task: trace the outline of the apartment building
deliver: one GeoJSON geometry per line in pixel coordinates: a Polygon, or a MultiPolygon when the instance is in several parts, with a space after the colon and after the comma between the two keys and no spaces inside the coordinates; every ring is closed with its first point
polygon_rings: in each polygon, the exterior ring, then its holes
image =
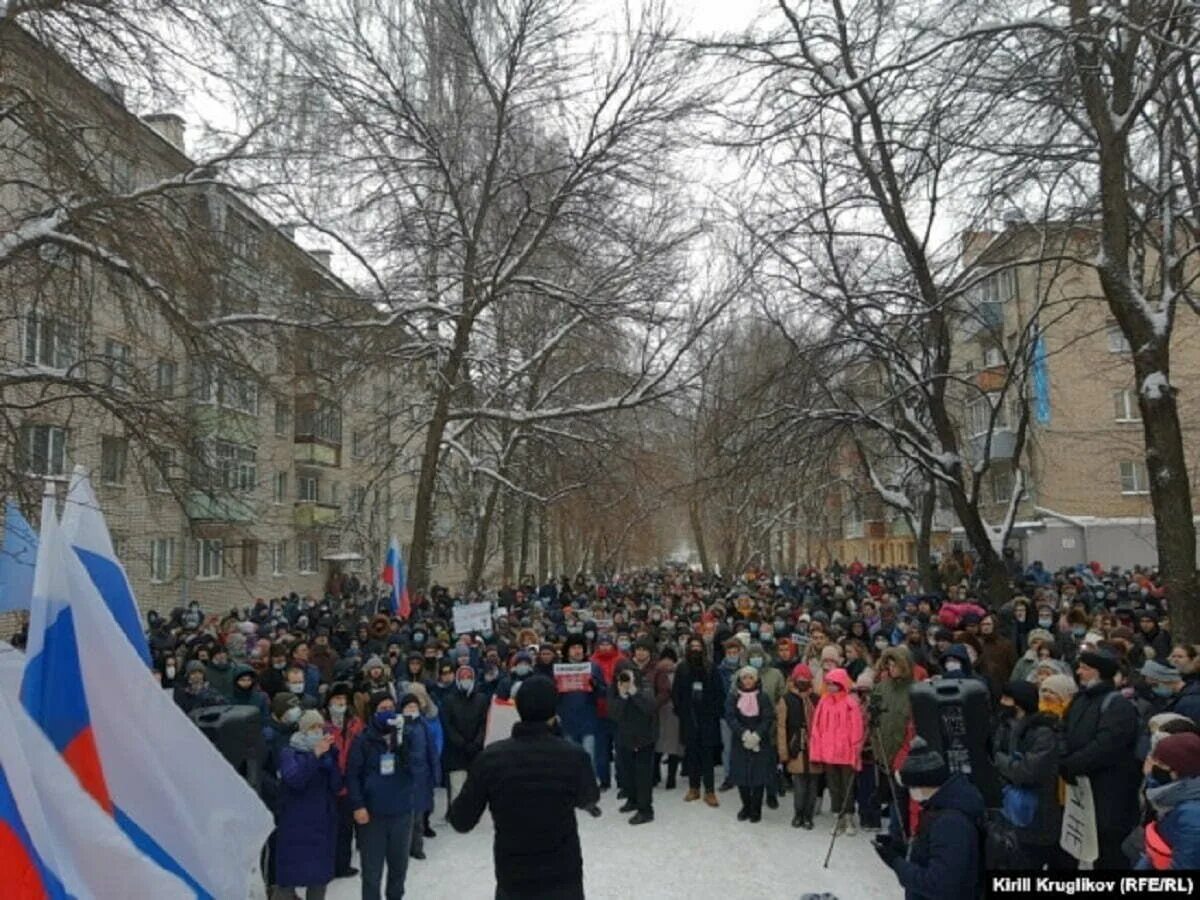
{"type": "MultiPolygon", "coordinates": [[[[1002,231],[965,235],[963,261],[989,273],[972,290],[954,351],[955,364],[978,389],[964,404],[962,423],[965,446],[974,461],[982,458],[994,409],[995,419],[987,452],[991,462],[984,498],[988,521],[1001,522],[1018,469],[1027,483],[1010,542],[1024,561],[1040,559],[1050,568],[1090,561],[1126,566],[1156,563],[1154,527],[1144,460],[1144,448],[1130,348],[1108,310],[1094,270],[1060,257],[1088,257],[1089,235],[1077,229],[1012,222],[1002,231]],[[1010,365],[1031,365],[1028,382],[1029,428],[1023,451],[1015,452],[1021,400],[996,401],[1010,365]],[[1030,356],[1020,361],[1021,335],[1033,335],[1030,356]]],[[[1177,389],[1195,491],[1200,452],[1200,320],[1182,309],[1173,334],[1172,383],[1177,389]]]]}
{"type": "MultiPolygon", "coordinates": [[[[172,114],[137,116],[126,104],[118,86],[93,82],[14,25],[0,29],[0,89],[36,111],[0,127],[0,234],[55,212],[48,196],[84,197],[64,230],[81,237],[78,250],[68,241],[35,242],[0,269],[0,407],[9,425],[0,436],[0,492],[17,498],[34,521],[46,480],[64,490],[74,465],[90,471],[117,548],[143,609],[165,609],[194,600],[213,611],[288,591],[318,595],[344,574],[372,582],[391,534],[410,540],[416,471],[413,372],[349,366],[356,349],[352,336],[330,329],[281,329],[269,323],[271,315],[303,320],[319,308],[367,306],[331,269],[329,253],[299,247],[290,229],[270,222],[233,192],[202,176],[187,184],[174,183],[194,168],[184,149],[185,122],[172,114]],[[264,321],[231,329],[217,320],[260,315],[264,321]]],[[[441,523],[437,529],[432,577],[445,585],[461,582],[465,563],[459,529],[441,523]]]]}

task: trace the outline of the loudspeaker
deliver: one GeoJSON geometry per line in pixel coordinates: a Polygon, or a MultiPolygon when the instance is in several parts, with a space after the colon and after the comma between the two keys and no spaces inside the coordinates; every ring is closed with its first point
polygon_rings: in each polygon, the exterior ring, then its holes
{"type": "Polygon", "coordinates": [[[943,755],[951,771],[964,773],[980,791],[989,807],[1001,806],[1001,781],[992,762],[989,748],[991,730],[989,690],[980,680],[967,679],[939,679],[915,683],[909,690],[915,731],[931,747],[943,755]]]}
{"type": "Polygon", "coordinates": [[[203,707],[192,712],[190,718],[210,740],[219,751],[250,784],[255,790],[259,790],[261,762],[265,753],[265,745],[261,715],[258,707],[246,705],[229,705],[225,706],[203,707]]]}

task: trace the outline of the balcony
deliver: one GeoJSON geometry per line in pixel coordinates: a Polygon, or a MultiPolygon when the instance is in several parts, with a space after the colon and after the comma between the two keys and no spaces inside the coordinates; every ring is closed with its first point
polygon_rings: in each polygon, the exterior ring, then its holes
{"type": "Polygon", "coordinates": [[[338,505],[322,503],[313,501],[296,501],[293,518],[295,527],[299,529],[307,529],[332,525],[340,518],[341,510],[338,505]]]}
{"type": "Polygon", "coordinates": [[[970,340],[980,336],[999,334],[1004,325],[1004,308],[1003,303],[984,301],[972,304],[965,312],[963,327],[966,339],[970,340]]]}
{"type": "MultiPolygon", "coordinates": [[[[987,447],[989,461],[1010,460],[1014,458],[1016,447],[1016,433],[1009,428],[998,426],[991,434],[990,446],[987,447]]],[[[985,432],[969,438],[969,443],[971,455],[974,460],[982,461],[988,436],[985,432]]]]}
{"type": "Polygon", "coordinates": [[[981,392],[988,393],[998,391],[1003,389],[1009,377],[1009,373],[1006,365],[988,367],[978,372],[975,377],[975,385],[981,392]]]}
{"type": "Polygon", "coordinates": [[[184,500],[185,515],[193,522],[251,523],[255,520],[253,507],[248,499],[227,495],[221,495],[200,491],[192,491],[184,500]]]}
{"type": "Polygon", "coordinates": [[[325,441],[315,439],[310,436],[296,435],[293,451],[293,459],[296,464],[302,466],[333,467],[339,467],[341,459],[341,446],[325,441]]]}

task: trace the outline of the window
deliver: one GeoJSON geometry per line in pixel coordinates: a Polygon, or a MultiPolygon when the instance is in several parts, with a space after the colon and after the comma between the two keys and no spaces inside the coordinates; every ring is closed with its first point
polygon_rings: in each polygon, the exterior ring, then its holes
{"type": "Polygon", "coordinates": [[[59,476],[66,474],[67,462],[67,430],[58,426],[46,425],[29,425],[22,427],[20,450],[22,468],[27,474],[45,476],[59,476]]]}
{"type": "Polygon", "coordinates": [[[367,454],[367,441],[365,432],[358,430],[352,431],[352,446],[351,450],[353,458],[358,459],[364,458],[367,454]]]}
{"type": "Polygon", "coordinates": [[[159,359],[157,363],[156,380],[156,386],[159,396],[167,398],[174,397],[177,379],[177,365],[173,360],[159,359]]]}
{"type": "Polygon", "coordinates": [[[195,572],[197,579],[206,580],[221,579],[223,572],[223,542],[218,539],[202,539],[196,541],[196,567],[195,572]]]}
{"type": "Polygon", "coordinates": [[[1132,390],[1126,389],[1113,391],[1114,410],[1116,422],[1141,422],[1141,415],[1136,396],[1132,390]]]}
{"type": "Polygon", "coordinates": [[[1006,504],[1010,502],[1014,485],[1012,468],[1005,467],[993,467],[989,474],[991,493],[991,502],[995,504],[1006,504]]]}
{"type": "Polygon", "coordinates": [[[245,446],[225,441],[205,441],[200,445],[202,461],[208,470],[198,480],[211,486],[241,493],[251,493],[256,489],[257,480],[256,447],[245,446]]]}
{"type": "Polygon", "coordinates": [[[985,349],[983,359],[983,364],[984,368],[990,368],[999,367],[1004,365],[1004,361],[1002,352],[1000,348],[995,346],[990,346],[985,349]]]}
{"type": "Polygon", "coordinates": [[[1113,320],[1108,320],[1106,327],[1106,336],[1108,349],[1110,353],[1128,353],[1131,349],[1129,342],[1117,322],[1113,320]]]}
{"type": "Polygon", "coordinates": [[[340,484],[337,482],[331,482],[329,486],[328,497],[328,503],[335,506],[339,505],[340,501],[340,484]]]}
{"type": "Polygon", "coordinates": [[[174,576],[175,554],[175,538],[159,538],[151,541],[150,550],[150,575],[152,583],[163,583],[168,581],[174,576]]]}
{"type": "Polygon", "coordinates": [[[979,299],[981,303],[1003,303],[1013,298],[1016,293],[1016,272],[1011,267],[993,272],[981,279],[978,285],[979,299]]]}
{"type": "Polygon", "coordinates": [[[245,216],[232,209],[227,207],[225,234],[227,244],[232,251],[244,259],[253,260],[257,254],[259,243],[259,229],[245,216]]]}
{"type": "Polygon", "coordinates": [[[77,360],[77,337],[74,325],[61,319],[30,313],[25,317],[24,352],[23,360],[26,364],[61,370],[69,369],[77,360]]]}
{"type": "Polygon", "coordinates": [[[119,389],[127,389],[129,385],[129,379],[132,366],[132,353],[129,346],[113,339],[105,339],[103,359],[105,382],[108,386],[119,389]]]}
{"type": "Polygon", "coordinates": [[[221,370],[218,366],[205,363],[194,363],[192,369],[192,386],[194,402],[201,404],[216,404],[226,408],[254,415],[258,415],[258,386],[253,377],[221,370]]]}
{"type": "Polygon", "coordinates": [[[413,501],[406,499],[401,501],[401,516],[404,521],[412,521],[414,517],[414,506],[413,501]]]}
{"type": "Polygon", "coordinates": [[[298,500],[306,502],[317,502],[319,499],[319,479],[315,476],[298,476],[297,481],[297,496],[298,500]]]}
{"type": "Polygon", "coordinates": [[[342,438],[342,422],[340,406],[332,401],[309,395],[297,406],[295,432],[297,437],[308,437],[340,446],[342,438]]]}
{"type": "Polygon", "coordinates": [[[351,515],[361,515],[364,510],[366,502],[366,489],[360,486],[356,486],[351,489],[348,504],[348,513],[351,515]]]}
{"type": "Polygon", "coordinates": [[[312,539],[302,539],[297,542],[298,567],[300,574],[313,574],[317,572],[318,565],[317,558],[317,542],[312,539]]]}
{"type": "Polygon", "coordinates": [[[119,536],[115,534],[110,534],[110,540],[112,545],[114,557],[120,562],[124,562],[128,545],[127,539],[123,536],[119,536]]]}
{"type": "Polygon", "coordinates": [[[194,363],[191,368],[193,401],[199,404],[213,404],[217,403],[219,391],[219,380],[212,366],[204,363],[194,363]]]}
{"type": "Polygon", "coordinates": [[[288,496],[288,490],[287,486],[288,480],[288,473],[284,471],[275,473],[274,480],[273,502],[277,504],[285,503],[288,496]]]}
{"type": "Polygon", "coordinates": [[[274,431],[277,436],[285,437],[290,436],[289,431],[289,425],[291,417],[290,408],[285,401],[275,400],[274,431]]]}
{"type": "Polygon", "coordinates": [[[1149,486],[1146,468],[1143,461],[1121,461],[1119,465],[1119,470],[1122,494],[1130,495],[1145,494],[1149,493],[1149,486]]]}
{"type": "Polygon", "coordinates": [[[128,442],[126,438],[113,436],[101,436],[101,482],[110,485],[123,485],[125,482],[128,442]]]}
{"type": "MultiPolygon", "coordinates": [[[[987,434],[992,428],[993,423],[992,418],[993,409],[992,402],[989,397],[985,396],[971,401],[967,406],[968,428],[968,435],[972,437],[987,434]]],[[[996,410],[994,425],[996,431],[1004,430],[1010,428],[1009,410],[1007,406],[1003,406],[996,410]]]]}
{"type": "Polygon", "coordinates": [[[272,575],[278,577],[284,574],[286,563],[286,541],[276,541],[271,546],[271,553],[272,575]]]}
{"type": "Polygon", "coordinates": [[[242,555],[241,574],[244,576],[257,576],[258,552],[258,543],[254,541],[246,541],[242,546],[242,555]]]}

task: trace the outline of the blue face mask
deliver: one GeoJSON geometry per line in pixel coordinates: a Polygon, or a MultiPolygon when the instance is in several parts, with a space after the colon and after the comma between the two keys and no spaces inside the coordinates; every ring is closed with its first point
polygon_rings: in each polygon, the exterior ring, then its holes
{"type": "Polygon", "coordinates": [[[392,723],[398,714],[393,710],[385,710],[383,711],[377,711],[374,715],[373,720],[376,727],[381,730],[386,731],[391,731],[395,727],[392,723]]]}
{"type": "Polygon", "coordinates": [[[1166,698],[1171,696],[1175,693],[1173,689],[1170,685],[1158,684],[1154,684],[1151,689],[1154,695],[1161,698],[1166,698]]]}
{"type": "Polygon", "coordinates": [[[1072,632],[1073,636],[1078,637],[1082,637],[1086,634],[1087,630],[1085,626],[1072,626],[1072,632]]]}

